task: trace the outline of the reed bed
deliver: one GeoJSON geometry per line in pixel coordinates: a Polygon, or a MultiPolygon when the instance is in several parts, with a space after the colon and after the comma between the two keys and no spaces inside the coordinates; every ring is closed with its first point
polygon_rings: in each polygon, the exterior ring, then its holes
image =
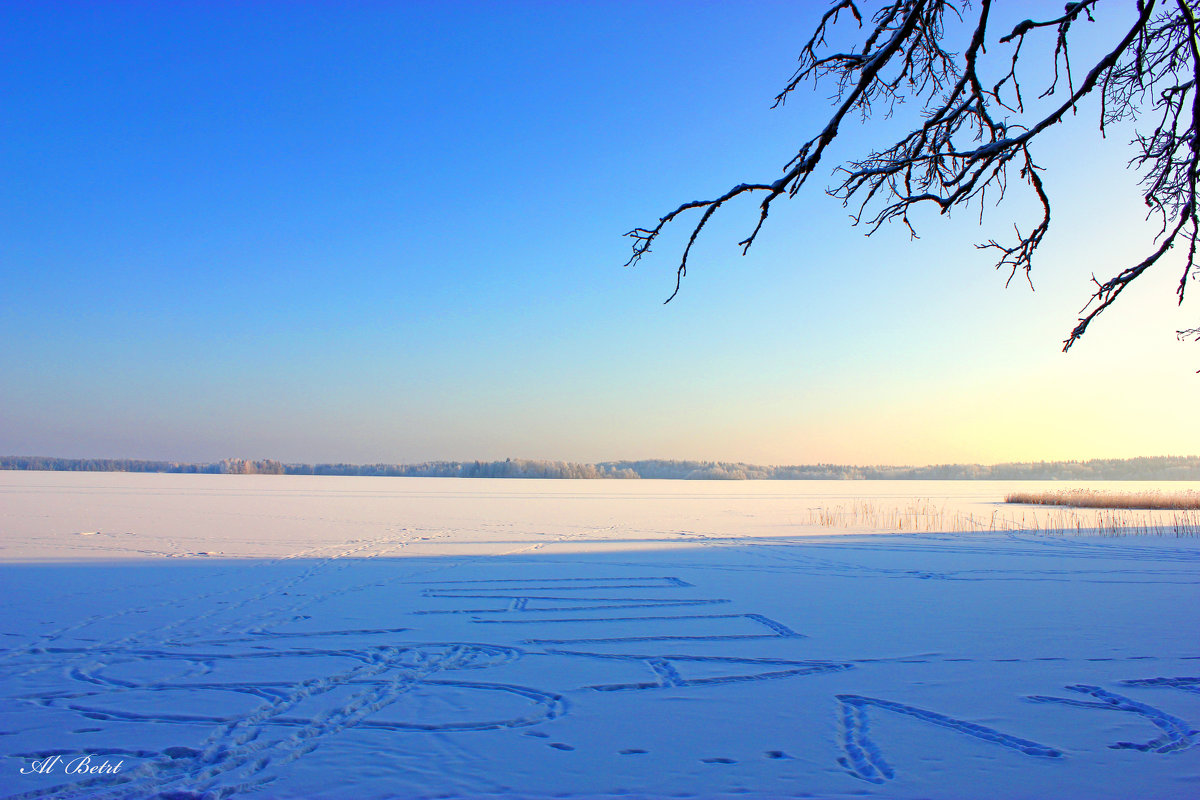
{"type": "Polygon", "coordinates": [[[1141,510],[1200,510],[1200,492],[1190,491],[1166,493],[1159,491],[1127,492],[1102,491],[1085,489],[1034,492],[1015,492],[1005,496],[1005,502],[1011,504],[1026,504],[1064,506],[1079,508],[1126,509],[1141,510]]]}
{"type": "Polygon", "coordinates": [[[809,523],[826,527],[881,530],[904,533],[995,532],[1018,532],[1099,536],[1200,536],[1200,510],[1159,508],[1088,506],[1076,510],[1063,504],[1038,510],[994,509],[989,515],[958,510],[951,511],[928,500],[917,499],[904,506],[894,506],[868,501],[853,501],[847,504],[809,509],[809,523]]]}

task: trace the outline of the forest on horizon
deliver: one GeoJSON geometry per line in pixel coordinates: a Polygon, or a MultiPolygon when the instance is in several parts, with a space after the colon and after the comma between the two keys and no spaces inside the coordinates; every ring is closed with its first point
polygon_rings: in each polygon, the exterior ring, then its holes
{"type": "Polygon", "coordinates": [[[437,461],[406,465],[382,464],[361,465],[340,463],[288,464],[273,460],[225,459],[219,462],[199,463],[127,459],[78,459],[30,456],[0,456],[0,470],[17,470],[221,474],[263,474],[418,477],[566,479],[791,480],[1200,480],[1200,456],[1167,456],[1075,461],[1025,462],[988,465],[956,464],[921,466],[863,466],[830,464],[765,466],[736,462],[658,459],[588,463],[522,459],[498,461],[437,461]]]}

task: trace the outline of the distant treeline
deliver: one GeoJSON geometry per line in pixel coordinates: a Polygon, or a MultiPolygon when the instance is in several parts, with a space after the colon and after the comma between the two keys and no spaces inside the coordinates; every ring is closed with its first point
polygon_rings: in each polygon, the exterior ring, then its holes
{"type": "Polygon", "coordinates": [[[242,459],[228,459],[213,463],[195,463],[126,459],[73,459],[46,457],[0,456],[0,469],[15,470],[114,472],[184,473],[197,474],[286,474],[292,471],[280,462],[271,460],[249,461],[242,459]]]}
{"type": "Polygon", "coordinates": [[[618,478],[728,480],[1158,480],[1200,480],[1200,457],[1154,457],[983,465],[957,464],[917,467],[833,465],[763,466],[730,462],[658,460],[604,462],[595,464],[519,459],[485,462],[428,462],[414,465],[286,464],[272,460],[227,459],[213,463],[191,463],[122,459],[70,459],[43,457],[0,456],[0,469],[19,470],[92,471],[234,474],[281,474],[416,477],[593,479],[618,478]]]}
{"type": "Polygon", "coordinates": [[[364,465],[342,464],[286,465],[287,474],[418,477],[582,479],[621,478],[636,478],[643,477],[630,469],[617,467],[611,464],[584,464],[556,461],[517,459],[507,459],[503,461],[481,462],[455,462],[441,461],[410,465],[392,465],[386,464],[364,465]]]}
{"type": "Polygon", "coordinates": [[[1074,461],[1008,463],[992,465],[952,464],[915,467],[909,466],[860,466],[829,464],[783,466],[762,466],[743,463],[657,460],[611,462],[597,465],[632,471],[640,478],[756,480],[1200,480],[1200,456],[1169,456],[1074,461]]]}

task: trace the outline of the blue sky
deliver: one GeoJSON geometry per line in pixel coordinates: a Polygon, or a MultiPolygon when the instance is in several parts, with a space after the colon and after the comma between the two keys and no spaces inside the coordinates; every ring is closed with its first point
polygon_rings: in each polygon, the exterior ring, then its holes
{"type": "MultiPolygon", "coordinates": [[[[1100,140],[1084,115],[1055,130],[1040,153],[1056,203],[1055,224],[1038,260],[1034,291],[997,273],[972,244],[1003,233],[1030,208],[1019,192],[979,224],[970,214],[921,221],[919,241],[890,228],[867,240],[815,181],[806,197],[780,205],[747,258],[735,246],[753,224],[753,204],[730,208],[706,230],[679,298],[665,306],[685,228],[674,229],[636,269],[625,269],[628,230],[744,180],[771,180],[828,109],[825,89],[769,110],[822,3],[13,3],[0,7],[0,180],[0,277],[5,288],[0,328],[0,453],[207,460],[230,456],[349,462],[524,457],[591,461],[620,458],[708,458],[771,463],[919,463],[1200,453],[1195,415],[1200,346],[1175,342],[1174,330],[1197,325],[1195,310],[1173,306],[1174,265],[1138,282],[1068,356],[1058,351],[1089,291],[1089,275],[1112,275],[1147,248],[1134,176],[1124,171],[1127,134],[1100,140]]],[[[871,128],[850,128],[827,164],[869,148],[871,128]]]]}

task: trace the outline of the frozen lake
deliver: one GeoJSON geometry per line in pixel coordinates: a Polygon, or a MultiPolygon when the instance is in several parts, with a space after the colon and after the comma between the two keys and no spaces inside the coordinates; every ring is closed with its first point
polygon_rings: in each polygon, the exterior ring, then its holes
{"type": "Polygon", "coordinates": [[[1200,795],[1200,537],[1062,535],[1045,529],[1081,526],[1089,517],[1001,505],[1005,492],[1037,483],[562,481],[0,472],[0,689],[0,797],[228,797],[299,798],[568,797],[1192,798],[1200,795]]]}

